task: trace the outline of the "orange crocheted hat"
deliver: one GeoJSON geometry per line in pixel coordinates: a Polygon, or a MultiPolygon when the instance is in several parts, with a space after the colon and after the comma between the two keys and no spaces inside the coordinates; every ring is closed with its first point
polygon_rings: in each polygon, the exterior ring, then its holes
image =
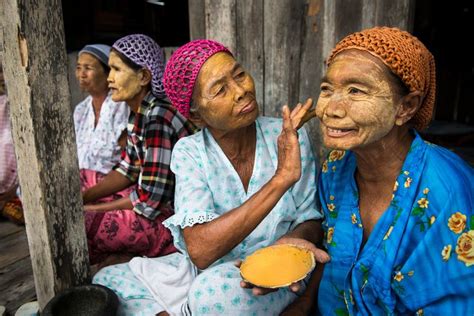
{"type": "Polygon", "coordinates": [[[338,43],[331,53],[327,62],[328,66],[334,59],[336,55],[342,51],[349,49],[357,49],[366,51],[379,58],[384,62],[395,75],[397,75],[410,91],[421,91],[423,98],[423,102],[418,111],[412,119],[414,126],[417,130],[422,130],[426,128],[432,119],[435,97],[436,88],[435,67],[434,57],[424,45],[414,36],[407,32],[397,28],[381,27],[376,27],[349,35],[338,43]]]}

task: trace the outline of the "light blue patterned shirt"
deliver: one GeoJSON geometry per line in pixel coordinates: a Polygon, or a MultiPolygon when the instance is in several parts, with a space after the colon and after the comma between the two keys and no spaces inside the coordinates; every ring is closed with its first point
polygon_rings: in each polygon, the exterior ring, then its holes
{"type": "MultiPolygon", "coordinates": [[[[275,118],[259,117],[256,121],[256,152],[253,172],[246,192],[236,171],[209,131],[205,129],[193,135],[179,140],[173,151],[171,165],[171,170],[176,174],[175,215],[163,223],[171,230],[174,238],[175,246],[186,255],[186,246],[181,232],[182,228],[210,221],[241,205],[267,183],[274,174],[277,166],[277,140],[282,128],[282,120],[275,118]]],[[[215,264],[242,259],[256,250],[270,245],[283,235],[292,230],[298,225],[306,221],[318,219],[322,217],[317,207],[316,198],[316,165],[310,142],[306,131],[302,128],[299,133],[299,140],[301,149],[302,171],[301,179],[290,189],[283,196],[274,208],[252,233],[239,244],[228,254],[218,260],[215,264]]]]}

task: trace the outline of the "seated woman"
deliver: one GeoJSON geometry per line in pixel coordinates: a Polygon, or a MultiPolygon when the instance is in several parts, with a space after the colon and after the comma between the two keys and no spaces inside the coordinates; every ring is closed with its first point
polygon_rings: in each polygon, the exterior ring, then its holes
{"type": "Polygon", "coordinates": [[[316,113],[320,120],[325,145],[334,149],[323,164],[318,189],[325,216],[325,243],[332,260],[325,265],[319,289],[319,312],[324,315],[375,315],[390,314],[445,315],[474,315],[474,170],[449,150],[423,141],[418,132],[426,128],[432,117],[435,95],[435,64],[433,56],[417,38],[399,29],[382,27],[370,29],[350,35],[337,44],[328,60],[328,68],[322,83],[316,113]]]}
{"type": "Polygon", "coordinates": [[[169,231],[161,222],[173,214],[174,177],[169,168],[172,149],[179,138],[192,134],[196,129],[188,120],[166,101],[162,83],[164,63],[162,51],[158,44],[145,35],[136,34],[124,37],[114,43],[109,60],[110,72],[107,80],[112,93],[112,100],[116,102],[125,101],[131,110],[127,130],[127,143],[125,156],[103,180],[83,193],[86,215],[86,228],[90,258],[92,264],[108,259],[103,265],[118,261],[126,261],[133,255],[144,255],[150,257],[168,254],[175,251],[169,231]],[[132,183],[137,183],[137,187],[129,195],[117,200],[103,203],[91,204],[99,199],[129,187],[132,183]]]}
{"type": "Polygon", "coordinates": [[[297,244],[312,250],[315,254],[317,261],[324,262],[329,259],[327,254],[315,248],[318,232],[322,233],[320,222],[321,216],[316,205],[315,161],[306,130],[299,130],[299,140],[295,125],[312,104],[311,99],[304,106],[298,105],[290,115],[288,107],[283,108],[283,130],[281,119],[260,117],[252,78],[235,60],[230,52],[219,43],[207,40],[195,40],[178,49],[167,64],[164,81],[166,91],[174,106],[187,114],[204,129],[195,135],[181,139],[173,151],[171,168],[176,175],[176,214],[164,223],[173,233],[175,245],[181,252],[155,259],[135,258],[129,263],[105,268],[95,276],[94,281],[114,289],[121,298],[120,313],[131,315],[152,315],[160,312],[174,314],[274,315],[279,313],[298,296],[292,291],[298,289],[297,285],[267,294],[266,289],[254,288],[242,281],[235,261],[246,257],[258,249],[277,243],[297,244]]]}
{"type": "Polygon", "coordinates": [[[24,219],[22,205],[17,195],[18,183],[17,168],[10,123],[9,104],[7,99],[6,90],[1,59],[0,62],[0,214],[6,217],[17,224],[24,224],[24,219]]]}
{"type": "MultiPolygon", "coordinates": [[[[95,185],[103,179],[121,159],[121,152],[126,142],[126,130],[129,113],[129,108],[125,102],[114,102],[109,91],[107,79],[110,69],[108,65],[110,46],[101,44],[85,45],[78,55],[75,74],[81,89],[90,95],[76,106],[74,112],[74,120],[81,182],[81,186],[83,191],[95,185]]],[[[106,202],[129,195],[131,189],[129,188],[99,201],[106,202]]]]}

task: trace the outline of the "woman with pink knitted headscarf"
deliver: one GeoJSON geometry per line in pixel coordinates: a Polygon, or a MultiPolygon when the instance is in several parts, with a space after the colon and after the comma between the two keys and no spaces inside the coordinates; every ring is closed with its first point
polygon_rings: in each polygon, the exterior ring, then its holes
{"type": "Polygon", "coordinates": [[[222,44],[208,40],[195,40],[178,49],[168,62],[164,77],[165,90],[173,105],[203,129],[194,135],[181,139],[173,150],[171,168],[176,177],[175,214],[163,223],[172,231],[175,246],[181,252],[154,259],[134,258],[127,264],[108,267],[96,275],[94,281],[120,291],[121,309],[125,314],[170,314],[277,315],[298,296],[299,291],[305,287],[305,281],[276,290],[253,287],[241,279],[239,268],[233,264],[259,249],[275,244],[294,244],[311,250],[319,263],[329,260],[327,254],[315,247],[321,233],[321,218],[316,201],[316,166],[309,138],[304,128],[297,131],[298,123],[311,106],[312,100],[296,107],[290,114],[288,107],[283,107],[283,120],[259,116],[253,79],[222,44]]]}
{"type": "MultiPolygon", "coordinates": [[[[336,45],[328,60],[328,67],[321,84],[321,93],[317,102],[316,113],[321,122],[321,131],[325,145],[334,149],[323,164],[318,189],[325,220],[323,227],[325,232],[324,244],[332,260],[325,264],[320,284],[310,287],[317,298],[308,293],[290,308],[309,309],[311,303],[318,302],[319,313],[325,315],[474,315],[474,170],[456,155],[448,150],[423,141],[418,132],[426,128],[432,117],[436,87],[434,58],[425,46],[413,35],[395,28],[377,27],[349,35],[336,45]]],[[[319,265],[316,275],[320,276],[324,266],[319,265]]]]}
{"type": "Polygon", "coordinates": [[[164,62],[162,50],[154,40],[147,36],[139,34],[126,36],[116,41],[112,47],[109,59],[110,72],[107,79],[112,100],[116,102],[122,101],[126,102],[131,111],[128,121],[126,150],[123,158],[103,180],[83,193],[85,208],[86,228],[91,264],[101,263],[101,266],[127,260],[136,255],[154,257],[171,253],[175,251],[169,231],[161,222],[173,214],[175,179],[169,168],[172,150],[178,139],[196,132],[195,126],[166,101],[162,81],[164,62]],[[128,187],[136,182],[137,186],[129,195],[111,202],[101,202],[100,199],[128,187]]]}

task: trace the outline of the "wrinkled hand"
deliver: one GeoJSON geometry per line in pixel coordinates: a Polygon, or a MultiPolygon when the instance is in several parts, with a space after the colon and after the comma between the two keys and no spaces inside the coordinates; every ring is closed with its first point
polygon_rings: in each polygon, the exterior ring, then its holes
{"type": "Polygon", "coordinates": [[[283,122],[283,127],[278,139],[278,166],[275,175],[281,178],[288,187],[289,187],[299,180],[301,173],[301,158],[300,149],[297,132],[292,123],[288,106],[284,105],[282,110],[283,122]]]}
{"type": "MultiPolygon", "coordinates": [[[[312,243],[306,240],[301,238],[287,237],[282,237],[274,243],[275,245],[280,244],[288,244],[293,245],[310,250],[313,254],[317,262],[321,263],[325,263],[330,260],[330,256],[324,251],[318,248],[312,243]]],[[[243,280],[240,283],[240,287],[245,288],[252,289],[252,293],[257,296],[260,295],[265,295],[269,293],[277,291],[279,289],[272,289],[259,287],[252,284],[243,280]]],[[[299,292],[302,288],[301,281],[298,281],[288,286],[292,292],[299,292]]],[[[238,260],[235,264],[236,267],[240,268],[242,261],[238,260]]],[[[294,306],[298,308],[298,306],[294,306]]]]}
{"type": "Polygon", "coordinates": [[[99,208],[98,205],[94,204],[87,204],[89,205],[84,205],[84,211],[93,212],[98,212],[96,213],[105,212],[99,208]]]}
{"type": "Polygon", "coordinates": [[[291,112],[290,116],[292,123],[293,127],[297,130],[301,128],[306,122],[315,117],[316,117],[316,112],[314,108],[312,108],[313,102],[312,98],[308,98],[304,104],[298,103],[295,107],[291,112]]]}
{"type": "Polygon", "coordinates": [[[316,262],[323,263],[327,263],[330,259],[330,257],[325,251],[318,248],[311,242],[302,238],[288,237],[283,236],[283,237],[276,241],[275,244],[288,244],[298,246],[298,247],[306,249],[312,252],[315,258],[316,262]]]}

